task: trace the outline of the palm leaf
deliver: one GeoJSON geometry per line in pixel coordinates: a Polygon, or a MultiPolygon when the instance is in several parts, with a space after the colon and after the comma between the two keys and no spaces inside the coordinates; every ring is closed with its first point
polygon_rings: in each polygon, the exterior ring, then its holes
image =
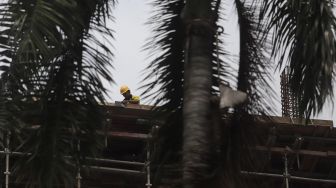
{"type": "Polygon", "coordinates": [[[6,20],[1,21],[11,31],[11,35],[3,35],[7,40],[3,45],[10,47],[11,53],[7,74],[10,96],[24,102],[22,112],[21,119],[27,121],[29,132],[22,130],[23,142],[16,148],[22,152],[32,153],[28,158],[24,158],[15,165],[15,173],[18,181],[29,181],[26,185],[33,187],[52,187],[53,184],[57,186],[73,186],[75,173],[80,166],[84,156],[93,155],[97,146],[96,131],[103,123],[103,115],[99,107],[104,100],[103,96],[106,91],[102,84],[101,77],[111,82],[112,80],[107,70],[112,54],[108,47],[96,38],[96,34],[102,34],[110,40],[112,33],[106,26],[105,17],[109,16],[109,2],[104,0],[90,1],[47,1],[37,0],[35,1],[12,1],[6,4],[8,8],[6,20]],[[24,118],[29,115],[33,115],[38,118],[32,122],[24,118]],[[83,145],[80,151],[76,148],[79,140],[83,145]],[[33,129],[29,126],[33,123],[37,123],[38,127],[33,129]],[[73,158],[68,158],[64,156],[73,156],[73,158]],[[11,20],[8,25],[7,20],[11,20]]]}
{"type": "MultiPolygon", "coordinates": [[[[165,164],[173,158],[176,158],[176,152],[181,149],[182,129],[182,112],[183,80],[183,74],[184,66],[183,61],[184,57],[183,53],[185,36],[183,23],[180,18],[180,13],[184,5],[184,1],[179,0],[175,1],[165,1],[156,1],[151,5],[155,8],[154,13],[149,23],[153,26],[154,35],[144,48],[150,52],[150,56],[154,57],[150,65],[147,67],[150,71],[144,80],[149,80],[157,77],[153,81],[145,85],[146,90],[143,94],[144,97],[154,96],[155,105],[159,104],[162,105],[158,112],[165,112],[167,121],[165,125],[160,128],[158,146],[154,154],[154,164],[159,167],[158,172],[162,172],[161,168],[161,163],[165,164]],[[156,93],[150,92],[159,86],[158,92],[156,93]],[[161,16],[162,12],[166,12],[165,16],[161,16]],[[167,156],[170,152],[171,156],[167,156]]],[[[157,174],[157,177],[162,175],[157,174]]]]}
{"type": "Polygon", "coordinates": [[[247,93],[248,95],[248,102],[245,106],[245,110],[251,114],[257,115],[258,114],[274,114],[274,110],[271,107],[275,97],[275,92],[269,83],[272,79],[269,73],[272,67],[271,61],[268,60],[267,51],[263,42],[260,37],[263,36],[264,29],[257,22],[256,12],[259,4],[250,4],[237,0],[235,2],[238,16],[240,39],[240,50],[239,67],[237,81],[237,89],[247,93]]]}
{"type": "Polygon", "coordinates": [[[264,1],[262,18],[268,16],[267,22],[269,31],[274,28],[273,49],[273,56],[278,57],[280,66],[284,62],[290,66],[290,85],[293,92],[299,103],[299,110],[301,115],[305,115],[308,119],[312,113],[315,115],[321,111],[324,104],[328,97],[332,102],[333,90],[333,77],[335,74],[335,46],[336,42],[335,35],[335,16],[332,10],[334,1],[330,0],[303,0],[297,1],[291,0],[289,1],[278,0],[274,1],[264,1]],[[288,58],[284,57],[288,54],[288,58]]]}

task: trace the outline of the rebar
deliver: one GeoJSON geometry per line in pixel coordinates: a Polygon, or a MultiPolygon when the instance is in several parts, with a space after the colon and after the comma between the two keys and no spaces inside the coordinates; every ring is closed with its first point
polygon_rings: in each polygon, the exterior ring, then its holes
{"type": "Polygon", "coordinates": [[[298,102],[297,97],[294,96],[292,90],[290,86],[290,71],[288,66],[284,68],[284,69],[280,76],[281,82],[280,80],[281,90],[281,94],[282,112],[282,116],[286,117],[290,117],[294,118],[299,117],[298,102]]]}

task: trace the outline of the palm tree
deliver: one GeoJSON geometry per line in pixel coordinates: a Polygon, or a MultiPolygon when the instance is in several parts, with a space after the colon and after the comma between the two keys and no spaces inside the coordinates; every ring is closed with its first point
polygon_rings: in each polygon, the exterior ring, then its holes
{"type": "MultiPolygon", "coordinates": [[[[225,184],[229,186],[240,186],[238,179],[241,160],[248,162],[249,159],[239,159],[241,150],[246,148],[244,142],[247,128],[245,123],[253,121],[251,114],[268,115],[273,97],[267,98],[263,91],[272,89],[266,80],[269,75],[269,57],[274,58],[280,66],[290,65],[291,88],[299,101],[300,115],[308,118],[313,114],[319,113],[327,98],[332,96],[333,81],[335,62],[335,17],[332,11],[334,1],[330,0],[269,0],[261,2],[257,0],[247,1],[235,0],[240,29],[240,42],[239,67],[237,81],[238,89],[247,93],[249,99],[247,103],[236,108],[230,122],[220,122],[221,128],[216,127],[216,118],[211,118],[211,114],[216,114],[218,106],[211,103],[211,96],[218,94],[218,80],[224,80],[228,81],[232,79],[228,69],[230,63],[224,59],[217,60],[214,56],[217,52],[215,42],[220,24],[216,18],[223,16],[218,6],[223,2],[219,0],[199,1],[167,0],[165,1],[156,1],[153,5],[157,14],[153,16],[154,34],[153,40],[148,43],[148,47],[153,47],[151,54],[160,53],[159,57],[152,61],[150,75],[158,74],[158,79],[147,85],[149,89],[144,92],[149,92],[151,88],[160,85],[159,93],[155,93],[159,102],[163,103],[162,111],[169,112],[169,120],[176,119],[163,126],[160,138],[162,149],[158,149],[157,161],[161,170],[170,169],[168,164],[164,167],[162,160],[168,163],[180,158],[182,169],[173,171],[183,178],[183,187],[211,187],[209,183],[217,181],[217,184],[225,184]],[[216,72],[217,63],[224,70],[216,72]],[[216,142],[216,137],[220,137],[220,143],[216,142]],[[229,159],[234,165],[228,165],[229,159]],[[224,124],[228,124],[229,128],[225,128],[224,124]],[[160,15],[165,12],[165,16],[160,15]],[[270,49],[271,53],[267,55],[270,49]]],[[[160,173],[160,176],[168,176],[173,173],[160,173]]],[[[225,41],[218,39],[220,44],[225,45],[225,41]]]]}
{"type": "MultiPolygon", "coordinates": [[[[246,151],[247,122],[253,122],[252,114],[268,115],[271,100],[262,94],[264,90],[271,90],[267,82],[269,64],[267,53],[271,49],[269,56],[279,60],[279,65],[290,65],[291,88],[299,101],[301,115],[309,116],[320,112],[325,100],[332,95],[335,55],[335,17],[332,11],[334,0],[283,0],[249,1],[235,0],[240,32],[240,51],[238,63],[239,67],[237,79],[230,72],[230,61],[224,58],[229,55],[224,51],[225,41],[217,36],[221,26],[219,20],[223,17],[221,5],[227,1],[215,0],[152,0],[155,14],[150,22],[154,27],[153,38],[146,46],[156,57],[148,67],[151,71],[147,78],[154,74],[159,78],[145,85],[147,96],[153,96],[151,89],[155,87],[160,88],[153,98],[161,106],[158,111],[164,114],[167,121],[161,128],[156,153],[154,160],[158,165],[158,177],[176,176],[181,177],[183,183],[177,182],[177,186],[189,188],[199,187],[240,186],[239,175],[240,166],[251,159],[240,159],[240,152],[246,151]],[[218,105],[219,86],[221,82],[236,81],[238,89],[248,94],[248,102],[235,108],[230,121],[223,121],[218,105]],[[275,37],[270,39],[270,34],[275,37]]],[[[12,0],[0,5],[2,9],[0,21],[0,41],[2,69],[1,92],[0,124],[2,129],[9,130],[15,137],[16,148],[31,154],[15,167],[19,180],[31,180],[31,187],[50,187],[56,182],[71,185],[84,157],[92,154],[96,144],[95,132],[103,122],[102,112],[97,107],[103,100],[104,89],[99,76],[112,81],[107,69],[112,52],[92,34],[93,29],[107,36],[112,36],[110,31],[105,27],[105,18],[109,15],[108,0],[63,0],[55,1],[33,0],[12,0]],[[33,129],[26,119],[31,113],[37,116],[39,127],[33,129]],[[26,105],[31,103],[38,104],[36,109],[26,105]],[[29,134],[25,134],[24,128],[29,129],[29,134]],[[63,156],[74,156],[67,159],[63,156]],[[63,132],[73,133],[68,135],[63,132]]]]}
{"type": "Polygon", "coordinates": [[[109,10],[114,1],[100,0],[93,1],[65,0],[54,1],[34,0],[10,0],[1,4],[0,33],[1,60],[3,72],[1,78],[1,99],[2,103],[1,128],[11,131],[11,149],[20,151],[29,154],[15,165],[14,170],[18,181],[25,181],[28,187],[35,187],[72,186],[84,156],[92,155],[98,146],[96,130],[103,124],[104,120],[99,104],[104,102],[105,89],[102,84],[101,78],[112,81],[107,69],[110,65],[112,54],[109,48],[96,37],[97,33],[108,39],[112,37],[111,31],[105,26],[105,20],[110,14],[109,10]],[[28,117],[36,117],[32,119],[28,117]]]}

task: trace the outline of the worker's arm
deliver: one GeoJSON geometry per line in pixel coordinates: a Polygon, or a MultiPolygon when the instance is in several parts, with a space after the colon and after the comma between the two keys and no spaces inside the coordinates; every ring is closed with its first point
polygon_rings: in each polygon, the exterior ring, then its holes
{"type": "Polygon", "coordinates": [[[129,101],[129,103],[135,104],[139,104],[140,102],[140,97],[138,96],[132,96],[132,97],[129,101]]]}

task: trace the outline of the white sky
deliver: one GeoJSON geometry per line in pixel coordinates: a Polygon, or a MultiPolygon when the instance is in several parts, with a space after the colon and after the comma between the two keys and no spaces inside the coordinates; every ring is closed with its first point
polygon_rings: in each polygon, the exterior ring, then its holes
{"type": "MultiPolygon", "coordinates": [[[[115,31],[114,35],[115,39],[112,43],[114,46],[112,51],[114,52],[115,56],[112,63],[114,67],[114,69],[110,71],[116,83],[112,85],[106,84],[109,90],[109,97],[108,101],[119,101],[124,98],[119,93],[119,86],[122,84],[127,84],[131,89],[135,95],[140,95],[141,91],[138,89],[142,84],[143,74],[141,73],[149,63],[147,53],[142,50],[143,46],[151,35],[149,26],[145,24],[150,16],[151,12],[151,7],[148,0],[120,0],[113,12],[115,18],[114,22],[110,21],[108,25],[115,31]]],[[[233,57],[237,57],[239,52],[239,44],[237,19],[235,15],[235,10],[231,0],[229,1],[225,1],[225,14],[230,17],[224,25],[226,35],[225,41],[229,51],[233,54],[233,57]]],[[[336,120],[336,116],[332,109],[336,109],[336,105],[332,106],[330,102],[318,117],[320,119],[333,119],[335,124],[336,120]]],[[[279,75],[278,71],[274,71],[274,89],[280,94],[280,90],[279,75]]],[[[278,106],[276,115],[281,115],[280,95],[278,95],[278,101],[275,106],[278,106]]],[[[336,86],[334,92],[336,94],[336,86]]],[[[1,3],[4,0],[0,0],[1,3]]]]}
{"type": "MultiPolygon", "coordinates": [[[[108,23],[115,32],[115,41],[113,41],[115,57],[113,61],[114,70],[111,70],[112,75],[116,82],[116,84],[110,86],[110,101],[119,101],[124,98],[119,93],[119,86],[122,84],[127,84],[135,95],[139,95],[141,92],[138,88],[142,85],[141,81],[143,77],[142,73],[141,73],[148,64],[147,53],[142,50],[142,48],[146,41],[150,36],[151,32],[149,26],[145,24],[151,13],[151,7],[148,3],[148,1],[140,0],[120,0],[113,12],[115,18],[115,22],[108,23]]],[[[226,43],[229,47],[228,49],[234,56],[238,56],[239,50],[239,39],[237,33],[238,29],[237,19],[235,15],[235,10],[233,4],[229,1],[225,1],[228,2],[225,6],[225,14],[230,15],[230,19],[224,25],[226,36],[226,43]]],[[[277,97],[279,101],[275,104],[278,106],[276,115],[281,115],[280,94],[280,90],[279,75],[278,71],[274,70],[274,88],[277,92],[278,96],[277,97]]],[[[336,123],[336,115],[333,115],[331,103],[329,103],[318,117],[320,119],[333,119],[336,123]]],[[[334,105],[333,109],[336,109],[336,105],[334,105]]],[[[336,87],[334,92],[336,93],[336,87]]]]}
{"type": "MultiPolygon", "coordinates": [[[[145,24],[150,16],[151,12],[151,7],[148,0],[120,0],[113,12],[113,16],[116,18],[114,22],[110,21],[108,25],[115,31],[115,40],[111,42],[114,46],[112,51],[114,52],[115,56],[112,63],[114,68],[111,73],[116,83],[112,85],[106,84],[106,85],[110,91],[108,101],[119,101],[123,98],[119,93],[119,86],[122,84],[127,84],[131,89],[135,95],[140,95],[141,92],[138,88],[142,85],[141,81],[144,77],[141,73],[149,63],[149,59],[147,59],[147,53],[142,50],[142,48],[146,41],[151,35],[149,26],[145,24]]],[[[225,1],[225,15],[230,17],[224,25],[226,36],[225,40],[226,44],[230,48],[226,48],[233,54],[233,57],[237,57],[239,52],[239,44],[237,19],[235,15],[235,10],[231,0],[229,1],[225,1]]],[[[330,102],[318,117],[320,119],[333,119],[336,123],[336,116],[332,109],[336,109],[336,105],[332,106],[330,102]]],[[[280,94],[280,90],[279,75],[278,71],[274,71],[274,89],[280,94]]],[[[281,115],[280,95],[278,95],[278,100],[275,106],[278,106],[276,115],[281,115]]],[[[336,94],[336,86],[334,92],[336,94]]],[[[4,0],[0,0],[1,3],[4,0]]]]}
{"type": "Polygon", "coordinates": [[[111,71],[116,84],[111,87],[110,101],[120,101],[124,99],[119,93],[119,86],[126,83],[131,89],[133,94],[138,95],[142,92],[137,89],[143,84],[140,83],[144,76],[141,73],[149,62],[146,60],[147,54],[142,50],[143,46],[150,35],[150,28],[144,24],[148,20],[150,9],[151,7],[142,0],[120,0],[113,12],[113,16],[115,17],[115,21],[110,23],[110,26],[115,32],[114,36],[116,40],[112,42],[114,46],[113,52],[115,53],[115,57],[113,61],[114,70],[111,71]]]}
{"type": "MultiPolygon", "coordinates": [[[[114,85],[110,86],[110,101],[119,101],[124,98],[119,93],[119,86],[122,84],[127,84],[131,89],[135,95],[139,95],[141,92],[138,88],[140,87],[143,76],[141,73],[148,64],[147,53],[142,50],[142,48],[146,41],[150,36],[150,31],[149,26],[145,24],[151,12],[151,7],[148,3],[148,1],[140,0],[120,0],[113,12],[115,19],[115,23],[111,22],[110,24],[115,33],[115,41],[112,42],[114,46],[115,57],[113,61],[114,70],[111,71],[112,75],[116,82],[114,85]]],[[[231,17],[224,26],[225,32],[229,37],[226,36],[226,40],[227,46],[231,46],[228,50],[235,56],[238,56],[239,50],[238,43],[239,45],[239,39],[237,34],[238,30],[237,18],[234,16],[229,16],[231,17]]],[[[318,117],[320,119],[333,119],[336,123],[336,114],[332,112],[332,105],[329,103],[318,117]]],[[[278,71],[274,70],[274,87],[278,94],[278,100],[280,100],[280,90],[279,75],[278,71]]],[[[226,15],[234,15],[235,10],[231,2],[226,1],[226,15]]],[[[281,107],[279,102],[277,102],[277,115],[281,115],[281,107]]],[[[333,109],[336,109],[336,105],[334,105],[333,109]]]]}

